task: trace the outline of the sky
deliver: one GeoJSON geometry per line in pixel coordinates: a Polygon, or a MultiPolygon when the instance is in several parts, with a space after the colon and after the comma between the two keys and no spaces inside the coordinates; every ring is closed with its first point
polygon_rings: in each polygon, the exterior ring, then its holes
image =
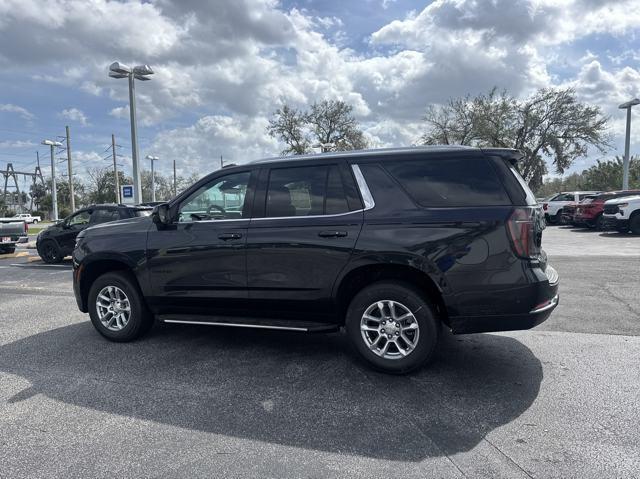
{"type": "MultiPolygon", "coordinates": [[[[108,1],[104,0],[0,0],[0,171],[11,161],[15,169],[33,171],[39,150],[45,175],[49,174],[49,149],[39,144],[44,138],[55,139],[69,126],[75,171],[82,177],[89,168],[110,166],[106,150],[115,133],[122,167],[131,174],[131,148],[127,81],[108,78],[108,65],[115,60],[129,65],[148,64],[156,71],[149,82],[136,82],[140,156],[157,155],[156,170],[169,175],[175,159],[179,175],[205,174],[218,169],[220,161],[240,163],[278,154],[284,147],[266,133],[267,120],[284,103],[300,108],[328,98],[349,102],[372,147],[415,145],[426,128],[421,119],[428,104],[442,104],[452,97],[488,92],[494,85],[522,98],[543,87],[573,87],[581,100],[600,107],[610,120],[613,148],[605,157],[623,154],[625,115],[616,105],[640,95],[640,10],[637,0],[442,0],[430,2],[410,0],[233,0],[108,1]]],[[[633,111],[632,154],[640,150],[640,106],[633,111]]],[[[580,171],[604,156],[594,150],[576,162],[571,171],[580,171]]]]}

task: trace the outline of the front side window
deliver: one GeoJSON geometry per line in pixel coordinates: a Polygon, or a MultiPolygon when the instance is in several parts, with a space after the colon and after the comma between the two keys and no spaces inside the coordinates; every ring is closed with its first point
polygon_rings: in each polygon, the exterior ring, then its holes
{"type": "Polygon", "coordinates": [[[492,165],[485,159],[480,158],[458,159],[407,160],[389,162],[384,165],[387,170],[406,190],[416,203],[425,207],[503,206],[512,204],[503,186],[497,177],[492,165]]]}
{"type": "Polygon", "coordinates": [[[88,211],[84,211],[77,213],[69,218],[68,223],[69,226],[79,226],[86,225],[90,222],[91,213],[88,211]]]}
{"type": "Polygon", "coordinates": [[[344,213],[349,211],[343,183],[337,166],[311,166],[307,167],[278,168],[271,170],[269,178],[266,201],[266,217],[318,216],[319,215],[344,213]]]}
{"type": "Polygon", "coordinates": [[[188,222],[210,220],[242,219],[248,185],[251,172],[243,172],[228,175],[214,180],[204,185],[192,194],[180,206],[178,217],[178,222],[188,222]]]}

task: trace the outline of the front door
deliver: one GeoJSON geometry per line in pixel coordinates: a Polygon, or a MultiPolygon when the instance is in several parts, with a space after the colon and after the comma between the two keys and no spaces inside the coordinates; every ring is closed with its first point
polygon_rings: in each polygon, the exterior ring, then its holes
{"type": "Polygon", "coordinates": [[[89,226],[91,217],[91,210],[81,210],[65,219],[62,225],[62,231],[57,240],[62,252],[66,255],[71,253],[75,245],[75,241],[78,234],[83,230],[89,226]]]}
{"type": "Polygon", "coordinates": [[[216,177],[200,186],[177,207],[173,224],[154,227],[149,233],[147,245],[149,276],[153,292],[152,306],[157,314],[200,314],[205,315],[224,314],[244,306],[247,296],[246,255],[245,249],[250,210],[249,192],[250,170],[216,177]]]}
{"type": "Polygon", "coordinates": [[[256,204],[262,201],[264,206],[261,217],[252,219],[249,229],[247,243],[247,254],[249,297],[252,307],[257,308],[273,316],[306,319],[319,319],[331,312],[331,294],[335,280],[350,258],[362,225],[363,216],[361,204],[349,206],[339,165],[325,165],[290,167],[274,167],[264,172],[260,190],[264,193],[256,195],[256,204]]]}

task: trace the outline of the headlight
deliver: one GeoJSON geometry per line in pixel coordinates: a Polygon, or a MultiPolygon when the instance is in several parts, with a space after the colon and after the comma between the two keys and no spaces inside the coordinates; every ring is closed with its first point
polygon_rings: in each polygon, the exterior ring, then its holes
{"type": "Polygon", "coordinates": [[[624,208],[628,206],[630,204],[628,203],[620,203],[616,205],[619,207],[617,208],[624,208]]]}

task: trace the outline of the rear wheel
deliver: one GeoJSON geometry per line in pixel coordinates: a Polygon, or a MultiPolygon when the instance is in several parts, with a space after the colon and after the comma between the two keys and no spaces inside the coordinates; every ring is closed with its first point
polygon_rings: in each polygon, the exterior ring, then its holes
{"type": "Polygon", "coordinates": [[[356,351],[375,368],[389,373],[402,374],[417,368],[426,363],[432,358],[438,341],[440,324],[430,304],[410,285],[394,281],[386,281],[373,284],[360,291],[352,300],[346,315],[346,327],[349,338],[356,351]]]}
{"type": "Polygon", "coordinates": [[[594,223],[596,229],[600,231],[603,231],[605,228],[605,218],[604,218],[602,213],[598,215],[598,216],[594,223]]]}
{"type": "Polygon", "coordinates": [[[635,213],[630,219],[629,224],[629,228],[634,235],[640,235],[640,213],[635,213]]]}
{"type": "Polygon", "coordinates": [[[111,272],[98,277],[91,286],[88,298],[89,315],[94,326],[99,333],[111,341],[120,342],[131,341],[140,337],[146,333],[153,324],[153,316],[148,310],[139,289],[130,274],[123,272],[111,272]]]}
{"type": "Polygon", "coordinates": [[[38,247],[38,253],[44,262],[50,264],[54,264],[59,263],[63,260],[63,256],[61,251],[57,244],[52,240],[44,240],[38,247]]]}
{"type": "Polygon", "coordinates": [[[34,225],[38,223],[38,220],[36,219],[35,218],[32,222],[34,225]]]}

